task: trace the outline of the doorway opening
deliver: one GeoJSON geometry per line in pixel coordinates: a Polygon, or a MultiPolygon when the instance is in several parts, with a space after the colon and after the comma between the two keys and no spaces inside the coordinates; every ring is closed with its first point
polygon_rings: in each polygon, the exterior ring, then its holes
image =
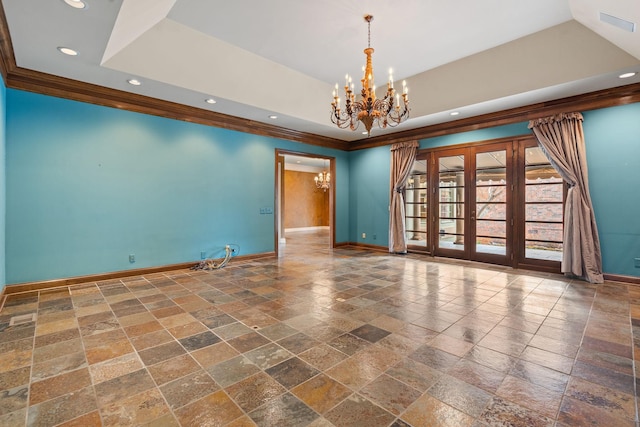
{"type": "Polygon", "coordinates": [[[332,249],[335,244],[334,218],[335,214],[335,158],[299,152],[276,150],[275,197],[275,252],[278,257],[297,252],[311,245],[317,249],[332,249]],[[323,180],[328,181],[327,185],[321,185],[323,180]]]}

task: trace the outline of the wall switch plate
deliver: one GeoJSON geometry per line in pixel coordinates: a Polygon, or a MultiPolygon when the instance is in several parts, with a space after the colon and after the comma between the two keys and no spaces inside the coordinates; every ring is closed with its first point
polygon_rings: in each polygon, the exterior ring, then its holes
{"type": "Polygon", "coordinates": [[[131,263],[135,263],[135,256],[134,254],[130,254],[129,257],[129,262],[131,263]]]}
{"type": "Polygon", "coordinates": [[[640,268],[640,258],[634,258],[634,267],[636,268],[640,268]]]}

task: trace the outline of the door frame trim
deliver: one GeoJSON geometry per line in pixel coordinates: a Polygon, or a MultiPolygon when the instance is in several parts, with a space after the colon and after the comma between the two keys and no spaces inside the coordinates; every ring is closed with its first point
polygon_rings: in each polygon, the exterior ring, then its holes
{"type": "MultiPolygon", "coordinates": [[[[335,172],[335,166],[336,158],[331,156],[275,148],[275,156],[274,196],[274,251],[277,258],[279,255],[279,220],[283,212],[280,205],[284,203],[284,191],[282,191],[282,201],[279,196],[281,192],[279,186],[284,187],[284,175],[282,175],[282,180],[280,180],[279,162],[279,158],[288,155],[311,158],[324,159],[329,161],[329,169],[331,176],[331,185],[329,188],[329,220],[330,236],[329,249],[335,249],[335,199],[336,195],[335,188],[338,178],[335,172]]],[[[282,169],[284,172],[284,164],[282,169]]]]}

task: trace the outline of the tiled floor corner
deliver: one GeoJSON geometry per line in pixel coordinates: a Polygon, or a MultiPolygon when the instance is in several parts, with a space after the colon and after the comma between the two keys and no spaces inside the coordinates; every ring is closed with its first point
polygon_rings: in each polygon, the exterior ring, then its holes
{"type": "Polygon", "coordinates": [[[640,287],[613,283],[594,285],[555,276],[451,262],[435,262],[419,256],[397,256],[352,249],[329,250],[326,232],[288,234],[283,258],[232,263],[214,272],[185,270],[9,296],[0,314],[0,426],[7,426],[365,426],[528,426],[637,426],[636,357],[640,351],[640,287]]]}

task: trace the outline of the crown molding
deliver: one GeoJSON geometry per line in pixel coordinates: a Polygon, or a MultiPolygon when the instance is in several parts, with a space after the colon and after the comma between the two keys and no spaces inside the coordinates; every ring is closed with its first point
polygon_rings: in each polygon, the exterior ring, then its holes
{"type": "Polygon", "coordinates": [[[577,111],[582,112],[597,109],[623,105],[640,102],[640,83],[636,83],[617,87],[525,106],[428,126],[395,133],[390,136],[381,136],[350,142],[348,150],[351,151],[382,146],[405,141],[430,138],[446,135],[523,122],[564,112],[577,111]]]}
{"type": "Polygon", "coordinates": [[[16,89],[88,103],[173,119],[248,133],[300,142],[307,144],[343,150],[348,148],[346,142],[335,139],[298,131],[224,114],[145,96],[78,81],[18,67],[11,67],[7,73],[6,84],[8,88],[16,89]]]}
{"type": "Polygon", "coordinates": [[[6,20],[6,16],[4,11],[4,7],[0,3],[0,74],[5,82],[6,84],[8,72],[15,67],[16,63],[12,46],[12,43],[6,20]]]}
{"type": "Polygon", "coordinates": [[[4,9],[0,3],[0,72],[5,82],[6,87],[88,103],[237,131],[252,134],[276,138],[345,151],[352,151],[388,145],[399,142],[429,138],[521,122],[569,111],[585,111],[640,102],[640,83],[631,84],[570,97],[553,100],[486,114],[385,135],[365,138],[350,142],[285,128],[163,100],[99,86],[23,68],[17,66],[4,9]]]}

